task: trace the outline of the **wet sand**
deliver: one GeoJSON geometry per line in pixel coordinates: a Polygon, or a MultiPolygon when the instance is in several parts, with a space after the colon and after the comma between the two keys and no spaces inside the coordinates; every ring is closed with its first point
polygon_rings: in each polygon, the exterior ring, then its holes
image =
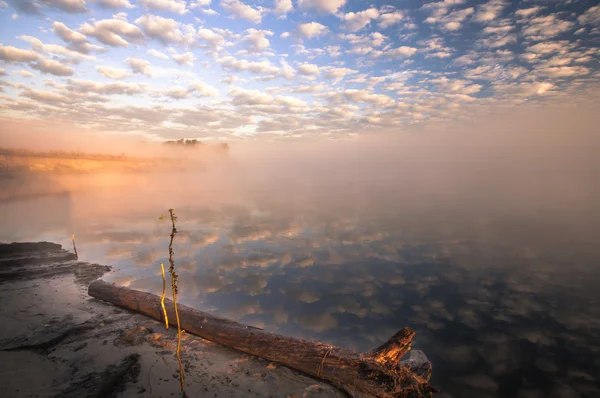
{"type": "MultiPolygon", "coordinates": [[[[0,379],[0,395],[7,397],[72,397],[76,398],[101,397],[166,397],[181,396],[178,375],[178,365],[175,355],[176,331],[156,321],[97,300],[87,295],[87,287],[91,281],[110,271],[110,267],[76,261],[72,255],[53,243],[25,243],[9,245],[0,244],[0,379]]],[[[210,342],[192,335],[184,334],[181,354],[184,365],[186,391],[189,397],[341,397],[346,396],[331,386],[292,370],[210,342]]]]}

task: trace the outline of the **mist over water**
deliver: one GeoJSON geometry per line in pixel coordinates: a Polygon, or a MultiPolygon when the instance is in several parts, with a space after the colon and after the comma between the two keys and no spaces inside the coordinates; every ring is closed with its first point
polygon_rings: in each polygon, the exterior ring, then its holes
{"type": "MultiPolygon", "coordinates": [[[[400,134],[383,134],[345,142],[313,143],[234,144],[227,159],[175,172],[52,177],[53,182],[66,187],[67,194],[0,203],[0,241],[51,240],[70,247],[70,234],[75,231],[81,260],[114,265],[115,271],[106,280],[158,294],[162,288],[159,263],[167,261],[170,224],[157,218],[173,207],[179,218],[174,257],[181,274],[182,303],[286,335],[319,340],[362,351],[372,348],[405,325],[417,331],[414,348],[424,350],[434,365],[434,384],[451,397],[474,396],[480,397],[597,396],[600,392],[600,291],[598,236],[600,232],[599,140],[592,123],[567,128],[559,123],[564,114],[525,108],[511,120],[501,117],[463,125],[408,129],[400,134]]],[[[582,114],[594,107],[577,107],[582,114]]]]}

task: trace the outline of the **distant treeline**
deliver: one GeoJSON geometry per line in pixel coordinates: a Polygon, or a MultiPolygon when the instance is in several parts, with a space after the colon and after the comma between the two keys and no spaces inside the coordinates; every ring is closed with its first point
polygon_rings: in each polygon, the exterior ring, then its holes
{"type": "Polygon", "coordinates": [[[207,145],[196,139],[180,139],[178,140],[169,140],[164,142],[165,145],[179,147],[185,147],[189,148],[198,147],[208,147],[215,148],[227,151],[229,147],[227,143],[223,143],[216,145],[207,145]]]}
{"type": "Polygon", "coordinates": [[[79,151],[64,151],[60,150],[44,151],[35,151],[24,149],[16,149],[0,148],[0,157],[4,157],[6,159],[13,157],[37,157],[50,158],[73,159],[107,160],[121,160],[126,159],[125,154],[118,155],[100,154],[92,154],[79,151]]]}

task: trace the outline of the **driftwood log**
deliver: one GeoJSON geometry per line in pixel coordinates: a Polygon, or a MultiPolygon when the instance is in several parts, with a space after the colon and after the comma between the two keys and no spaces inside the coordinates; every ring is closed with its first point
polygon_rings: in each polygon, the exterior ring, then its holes
{"type": "MultiPolygon", "coordinates": [[[[399,361],[410,349],[412,339],[415,333],[408,328],[404,328],[379,347],[367,353],[360,353],[323,343],[302,340],[278,335],[222,318],[182,305],[178,305],[181,325],[185,331],[225,346],[281,364],[326,381],[356,398],[377,397],[430,397],[435,390],[428,383],[431,373],[431,366],[424,355],[401,362],[399,361]]],[[[146,315],[164,322],[159,296],[96,280],[90,284],[88,293],[91,296],[146,315]]],[[[169,320],[175,320],[172,303],[165,300],[169,320]]]]}

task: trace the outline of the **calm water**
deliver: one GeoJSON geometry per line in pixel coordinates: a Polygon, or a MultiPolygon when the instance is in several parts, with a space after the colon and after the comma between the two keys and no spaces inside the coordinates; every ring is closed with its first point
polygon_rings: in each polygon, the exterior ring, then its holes
{"type": "Polygon", "coordinates": [[[365,180],[358,185],[331,180],[317,183],[280,181],[278,190],[254,180],[253,189],[240,194],[233,183],[216,189],[203,188],[203,181],[193,179],[176,189],[142,180],[139,186],[0,204],[2,241],[51,239],[70,247],[70,233],[75,231],[81,259],[115,266],[115,271],[104,279],[141,290],[161,293],[160,262],[167,262],[170,224],[157,218],[172,205],[179,217],[174,256],[181,275],[182,303],[283,334],[322,341],[362,351],[371,349],[405,325],[417,331],[413,347],[424,350],[434,365],[433,383],[449,397],[600,397],[600,227],[596,194],[592,191],[532,188],[504,194],[478,186],[449,184],[426,185],[382,177],[376,182],[365,180]]]}

